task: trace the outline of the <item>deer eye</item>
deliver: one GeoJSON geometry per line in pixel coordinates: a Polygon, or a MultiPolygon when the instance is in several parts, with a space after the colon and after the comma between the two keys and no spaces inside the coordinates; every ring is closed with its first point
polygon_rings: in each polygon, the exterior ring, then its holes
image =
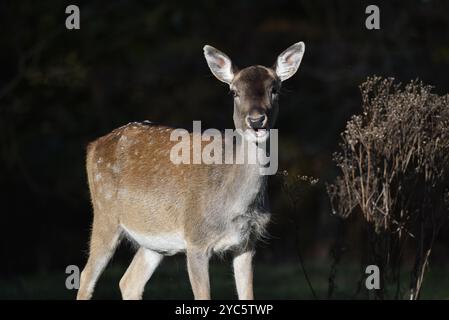
{"type": "Polygon", "coordinates": [[[271,91],[271,98],[274,99],[276,98],[279,92],[278,88],[274,87],[273,87],[271,91]]]}
{"type": "Polygon", "coordinates": [[[231,89],[230,92],[230,93],[234,98],[238,97],[238,94],[236,90],[231,89]]]}

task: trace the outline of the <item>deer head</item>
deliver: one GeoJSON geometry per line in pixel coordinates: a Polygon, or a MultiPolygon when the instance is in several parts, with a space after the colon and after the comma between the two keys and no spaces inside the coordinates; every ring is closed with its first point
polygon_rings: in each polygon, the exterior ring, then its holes
{"type": "Polygon", "coordinates": [[[226,54],[211,46],[207,45],[204,48],[204,54],[211,71],[217,79],[228,84],[234,100],[234,113],[233,117],[235,128],[242,130],[244,137],[249,141],[262,142],[269,138],[269,130],[274,126],[279,108],[278,102],[281,83],[294,75],[298,69],[302,59],[305,50],[305,46],[303,42],[298,42],[291,46],[279,55],[273,67],[270,68],[258,65],[247,67],[240,70],[233,64],[231,60],[226,54]]]}

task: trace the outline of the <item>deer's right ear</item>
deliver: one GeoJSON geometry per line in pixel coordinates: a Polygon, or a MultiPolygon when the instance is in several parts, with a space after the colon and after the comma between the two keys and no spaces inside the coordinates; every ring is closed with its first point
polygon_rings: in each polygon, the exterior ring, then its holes
{"type": "Polygon", "coordinates": [[[230,85],[234,77],[234,70],[231,59],[227,55],[215,48],[206,44],[203,49],[206,60],[211,71],[217,79],[230,85]]]}

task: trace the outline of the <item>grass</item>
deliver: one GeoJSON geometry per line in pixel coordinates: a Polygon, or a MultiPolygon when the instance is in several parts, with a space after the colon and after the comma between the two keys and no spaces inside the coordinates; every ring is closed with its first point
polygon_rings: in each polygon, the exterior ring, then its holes
{"type": "MultiPolygon", "coordinates": [[[[314,299],[299,265],[292,263],[278,263],[256,262],[254,285],[256,299],[314,299]]],[[[76,290],[66,290],[65,285],[66,274],[62,271],[58,273],[27,275],[8,279],[0,278],[0,299],[74,299],[76,295],[76,290]]],[[[145,290],[144,299],[192,299],[192,293],[189,284],[185,261],[182,257],[172,257],[164,260],[148,283],[145,290]]],[[[232,269],[228,260],[218,261],[214,260],[211,264],[210,272],[212,296],[215,299],[236,299],[232,269]]],[[[94,295],[94,299],[121,299],[118,282],[127,267],[112,263],[106,270],[98,282],[94,295]]],[[[447,277],[447,271],[442,268],[432,268],[425,279],[422,295],[422,299],[449,299],[449,277],[447,277]]],[[[342,299],[352,299],[361,275],[357,266],[343,265],[339,267],[336,282],[336,288],[333,298],[342,299]]],[[[317,296],[322,299],[326,299],[327,295],[330,263],[326,261],[313,261],[307,263],[306,268],[317,296]]],[[[368,297],[359,295],[359,299],[368,297]]],[[[407,283],[404,275],[404,285],[407,283]]]]}

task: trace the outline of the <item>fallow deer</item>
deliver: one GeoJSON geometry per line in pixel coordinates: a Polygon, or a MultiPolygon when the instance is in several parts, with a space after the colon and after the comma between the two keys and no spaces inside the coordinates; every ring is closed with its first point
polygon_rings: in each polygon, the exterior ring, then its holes
{"type": "MultiPolygon", "coordinates": [[[[125,125],[98,139],[88,145],[86,163],[88,180],[93,208],[93,223],[91,233],[89,258],[81,276],[77,299],[90,299],[97,280],[113,254],[120,240],[124,236],[137,244],[138,250],[119,284],[123,299],[141,299],[145,285],[164,256],[182,252],[186,254],[188,273],[195,299],[210,299],[208,264],[212,253],[232,252],[236,286],[239,299],[253,299],[253,284],[252,260],[255,250],[255,242],[263,233],[270,217],[267,201],[267,175],[260,175],[259,164],[174,164],[170,159],[170,150],[175,142],[169,138],[174,128],[144,122],[125,125]]],[[[204,54],[209,67],[217,79],[228,84],[233,95],[234,109],[233,117],[235,128],[244,131],[242,140],[258,148],[261,143],[267,140],[277,117],[279,93],[281,82],[293,76],[299,68],[305,49],[304,42],[297,42],[280,54],[272,68],[257,65],[238,70],[227,55],[207,44],[204,48],[204,54]]]]}

